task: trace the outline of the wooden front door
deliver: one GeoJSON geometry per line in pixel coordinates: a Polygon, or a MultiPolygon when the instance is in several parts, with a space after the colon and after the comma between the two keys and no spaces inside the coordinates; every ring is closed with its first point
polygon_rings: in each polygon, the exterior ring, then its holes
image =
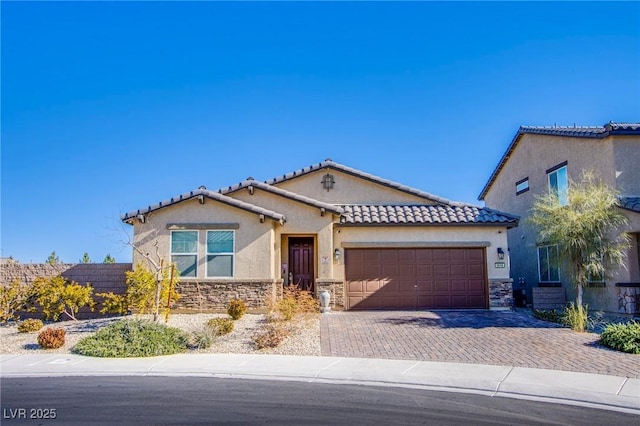
{"type": "Polygon", "coordinates": [[[314,292],[314,239],[311,237],[289,237],[289,264],[290,280],[289,284],[295,285],[302,290],[314,292]]]}

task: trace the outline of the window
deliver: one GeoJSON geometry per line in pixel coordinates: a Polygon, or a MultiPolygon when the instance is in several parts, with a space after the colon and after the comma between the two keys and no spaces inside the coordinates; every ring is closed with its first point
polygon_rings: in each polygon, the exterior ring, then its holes
{"type": "Polygon", "coordinates": [[[549,186],[550,191],[555,194],[558,198],[561,205],[568,205],[568,186],[567,165],[566,161],[548,170],[547,171],[549,186]]]}
{"type": "Polygon", "coordinates": [[[516,182],[516,195],[526,192],[529,190],[529,181],[528,177],[516,182]]]}
{"type": "Polygon", "coordinates": [[[554,282],[556,283],[560,281],[558,263],[558,245],[550,245],[548,246],[542,246],[538,247],[538,259],[539,281],[542,282],[554,282]]]}
{"type": "Polygon", "coordinates": [[[179,271],[182,277],[196,277],[197,267],[198,231],[171,231],[171,261],[176,264],[179,271]]]}
{"type": "Polygon", "coordinates": [[[207,277],[232,277],[234,265],[234,231],[228,230],[220,231],[207,231],[207,277]]]}

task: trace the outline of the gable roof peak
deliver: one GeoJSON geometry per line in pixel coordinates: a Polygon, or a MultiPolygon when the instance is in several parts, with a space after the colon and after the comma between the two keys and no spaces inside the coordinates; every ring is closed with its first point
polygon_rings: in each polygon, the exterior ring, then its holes
{"type": "Polygon", "coordinates": [[[640,135],[640,123],[616,123],[612,121],[602,126],[579,126],[575,124],[572,126],[559,126],[555,122],[553,126],[531,126],[521,125],[482,190],[477,200],[483,200],[500,172],[523,135],[528,134],[546,135],[590,139],[604,139],[613,135],[640,135]]]}
{"type": "Polygon", "coordinates": [[[383,186],[397,190],[425,199],[441,204],[448,205],[462,205],[462,203],[458,203],[435,195],[415,188],[411,187],[356,169],[334,161],[328,158],[323,161],[305,168],[300,169],[272,179],[265,181],[266,184],[277,186],[279,184],[288,180],[302,176],[312,172],[324,169],[331,169],[340,171],[350,175],[364,179],[383,186]]]}

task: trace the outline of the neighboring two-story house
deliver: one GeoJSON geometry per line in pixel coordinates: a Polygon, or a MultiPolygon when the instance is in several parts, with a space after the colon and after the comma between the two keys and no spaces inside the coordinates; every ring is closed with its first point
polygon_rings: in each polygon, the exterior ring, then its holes
{"type": "Polygon", "coordinates": [[[628,220],[628,227],[622,231],[630,233],[631,246],[627,254],[625,267],[607,272],[605,282],[593,282],[585,293],[585,302],[593,309],[619,313],[637,313],[640,308],[640,253],[640,123],[612,123],[603,126],[591,127],[536,127],[524,126],[519,129],[483,189],[479,197],[487,207],[520,215],[521,219],[519,226],[508,231],[511,271],[515,289],[526,288],[529,302],[532,297],[532,288],[539,286],[562,286],[566,288],[568,300],[574,298],[575,292],[572,284],[566,281],[554,260],[557,256],[558,247],[547,245],[538,240],[534,227],[526,221],[536,196],[550,190],[562,197],[571,180],[579,181],[583,170],[592,170],[599,174],[604,182],[621,192],[620,209],[628,220]]]}

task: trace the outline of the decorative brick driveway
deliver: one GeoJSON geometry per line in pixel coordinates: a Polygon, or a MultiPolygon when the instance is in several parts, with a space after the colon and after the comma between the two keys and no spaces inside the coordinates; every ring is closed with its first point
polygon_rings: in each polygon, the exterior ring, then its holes
{"type": "Polygon", "coordinates": [[[598,334],[577,333],[552,323],[541,321],[521,313],[509,311],[349,311],[323,314],[321,320],[321,344],[323,356],[402,359],[504,365],[596,373],[635,378],[640,377],[640,355],[627,354],[606,349],[597,345],[598,334]]]}

